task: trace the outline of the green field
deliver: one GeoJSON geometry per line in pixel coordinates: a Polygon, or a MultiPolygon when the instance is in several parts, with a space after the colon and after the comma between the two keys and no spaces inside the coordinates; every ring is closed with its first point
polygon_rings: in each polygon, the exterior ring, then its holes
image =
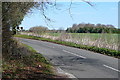
{"type": "Polygon", "coordinates": [[[112,34],[104,33],[100,34],[96,33],[47,33],[45,34],[51,36],[55,37],[59,37],[63,40],[70,40],[70,42],[79,43],[80,44],[92,46],[95,46],[103,48],[107,48],[111,49],[118,50],[118,36],[120,36],[120,34],[112,34]]]}
{"type": "MultiPolygon", "coordinates": [[[[112,39],[110,38],[118,39],[118,35],[120,35],[120,34],[111,34],[105,33],[101,34],[97,33],[67,33],[71,35],[72,35],[73,38],[80,37],[90,37],[95,40],[101,38],[112,39]]],[[[46,33],[46,35],[55,36],[59,36],[63,33],[46,33]]]]}
{"type": "Polygon", "coordinates": [[[109,43],[117,43],[118,41],[118,35],[120,35],[120,34],[99,34],[85,33],[69,33],[73,36],[71,37],[74,38],[81,40],[83,38],[88,38],[94,41],[97,40],[99,40],[100,39],[105,41],[109,43]]]}
{"type": "MultiPolygon", "coordinates": [[[[118,45],[119,47],[118,43],[119,41],[118,40],[120,39],[118,39],[120,35],[120,34],[116,34],[104,33],[51,33],[37,34],[33,33],[30,35],[34,36],[38,36],[38,35],[43,37],[46,38],[50,38],[50,39],[63,41],[72,42],[78,44],[80,44],[90,46],[95,46],[101,48],[105,48],[114,50],[118,50],[118,45]]],[[[29,33],[25,34],[28,35],[28,34],[29,33]]]]}

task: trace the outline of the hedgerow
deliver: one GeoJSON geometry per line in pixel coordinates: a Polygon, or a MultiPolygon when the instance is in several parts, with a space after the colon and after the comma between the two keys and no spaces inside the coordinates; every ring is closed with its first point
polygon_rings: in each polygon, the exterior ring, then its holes
{"type": "Polygon", "coordinates": [[[101,48],[94,46],[90,46],[78,44],[71,42],[62,41],[58,40],[53,40],[49,38],[38,37],[34,36],[22,35],[15,35],[15,37],[18,37],[32,39],[40,40],[44,41],[51,42],[64,45],[77,48],[88,50],[92,51],[103,54],[110,56],[116,57],[119,58],[120,56],[120,51],[113,50],[105,48],[101,48]]]}

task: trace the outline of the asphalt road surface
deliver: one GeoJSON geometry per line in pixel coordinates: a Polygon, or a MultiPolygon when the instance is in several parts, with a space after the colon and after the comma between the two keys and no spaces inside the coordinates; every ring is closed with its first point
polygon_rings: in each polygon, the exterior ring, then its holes
{"type": "Polygon", "coordinates": [[[28,45],[32,47],[39,52],[51,62],[54,66],[58,67],[58,70],[65,73],[66,74],[70,75],[73,79],[74,77],[79,78],[118,78],[118,73],[120,73],[120,71],[118,69],[118,60],[119,59],[108,56],[93,52],[81,49],[65,46],[61,45],[48,42],[40,41],[36,40],[26,39],[19,38],[20,42],[21,42],[28,45]]]}

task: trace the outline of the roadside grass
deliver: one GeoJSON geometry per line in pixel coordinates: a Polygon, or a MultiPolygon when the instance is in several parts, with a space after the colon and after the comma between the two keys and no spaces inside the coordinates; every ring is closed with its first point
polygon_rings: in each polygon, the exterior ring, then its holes
{"type": "Polygon", "coordinates": [[[78,48],[88,50],[99,53],[104,54],[110,56],[117,57],[115,58],[120,58],[120,51],[108,49],[106,48],[100,48],[93,46],[84,45],[78,44],[71,42],[62,41],[58,40],[53,40],[49,38],[45,38],[33,36],[23,35],[16,35],[13,37],[19,37],[24,38],[33,39],[45,41],[51,42],[64,45],[78,48]]]}
{"type": "Polygon", "coordinates": [[[15,48],[17,51],[18,49],[21,54],[18,55],[20,56],[13,56],[9,58],[11,59],[7,60],[6,58],[6,61],[3,57],[3,64],[2,66],[3,70],[2,74],[3,80],[6,79],[14,79],[12,80],[16,79],[14,80],[19,79],[24,79],[26,80],[31,78],[36,79],[46,80],[48,78],[55,78],[59,76],[55,75],[52,69],[53,69],[52,65],[39,53],[37,52],[31,47],[27,45],[21,43],[18,45],[16,45],[20,47],[19,48],[17,47],[15,48]],[[25,53],[28,52],[28,54],[25,53]],[[27,51],[24,51],[25,50],[27,51]]]}
{"type": "Polygon", "coordinates": [[[34,33],[28,32],[30,33],[23,32],[22,35],[29,35],[36,36],[40,37],[40,36],[45,38],[49,38],[53,40],[56,40],[67,41],[83,45],[94,46],[101,48],[105,48],[114,50],[118,50],[119,46],[118,48],[119,44],[119,39],[118,39],[120,35],[120,34],[106,33],[43,33],[45,34],[34,33]]]}

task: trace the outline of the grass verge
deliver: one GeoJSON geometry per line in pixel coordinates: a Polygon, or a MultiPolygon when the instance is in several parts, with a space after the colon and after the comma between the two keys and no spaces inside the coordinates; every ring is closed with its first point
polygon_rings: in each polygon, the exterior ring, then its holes
{"type": "Polygon", "coordinates": [[[30,39],[40,40],[45,41],[51,42],[64,45],[72,47],[74,47],[78,48],[92,51],[103,54],[110,56],[117,57],[115,58],[120,58],[120,51],[113,50],[104,48],[99,48],[94,46],[90,46],[78,44],[70,42],[62,41],[58,40],[54,40],[47,38],[38,37],[34,36],[22,35],[16,35],[13,37],[18,37],[30,39]]]}
{"type": "Polygon", "coordinates": [[[53,74],[55,73],[53,73],[51,64],[39,53],[37,52],[31,47],[27,45],[20,43],[18,46],[18,43],[14,50],[17,50],[15,51],[16,53],[19,52],[19,55],[12,55],[14,54],[10,55],[13,56],[8,58],[10,59],[4,59],[3,57],[3,66],[2,64],[3,70],[3,72],[2,75],[3,73],[2,77],[3,75],[3,80],[6,79],[4,80],[9,79],[7,78],[14,80],[19,79],[23,80],[21,79],[27,80],[32,78],[35,79],[45,80],[49,78],[55,78],[59,76],[55,75],[53,74]]]}

